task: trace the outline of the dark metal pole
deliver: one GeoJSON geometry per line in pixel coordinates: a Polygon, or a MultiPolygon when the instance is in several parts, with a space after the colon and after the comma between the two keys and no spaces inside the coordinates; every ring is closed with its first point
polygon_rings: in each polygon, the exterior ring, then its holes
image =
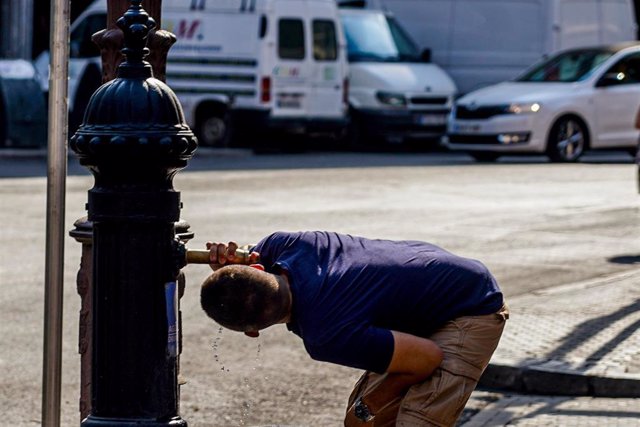
{"type": "Polygon", "coordinates": [[[156,24],[141,7],[141,1],[132,0],[130,8],[117,23],[124,33],[126,60],[118,67],[118,77],[100,88],[91,99],[82,125],[71,140],[71,148],[78,154],[81,164],[91,169],[96,185],[89,191],[88,218],[93,224],[93,312],[91,414],[83,421],[82,426],[187,426],[179,415],[178,364],[178,267],[174,225],[180,214],[180,195],[173,187],[173,176],[186,165],[197,145],[195,137],[185,122],[183,113],[175,94],[162,82],[152,77],[151,66],[145,61],[147,36],[156,24]]]}

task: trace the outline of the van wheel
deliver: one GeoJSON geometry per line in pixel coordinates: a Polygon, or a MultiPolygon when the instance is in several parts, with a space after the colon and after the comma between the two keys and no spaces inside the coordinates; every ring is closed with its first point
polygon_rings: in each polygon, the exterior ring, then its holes
{"type": "Polygon", "coordinates": [[[469,155],[474,158],[477,162],[481,162],[485,163],[492,162],[496,161],[500,156],[500,154],[494,152],[482,151],[477,151],[475,152],[470,152],[469,155]]]}
{"type": "Polygon", "coordinates": [[[201,119],[198,124],[197,129],[197,134],[199,141],[202,146],[217,147],[226,147],[228,144],[229,129],[225,117],[218,115],[211,115],[201,119]]]}
{"type": "Polygon", "coordinates": [[[566,116],[558,119],[551,129],[548,139],[546,153],[552,162],[576,162],[582,155],[587,147],[588,141],[588,137],[586,127],[577,117],[566,116]]]}

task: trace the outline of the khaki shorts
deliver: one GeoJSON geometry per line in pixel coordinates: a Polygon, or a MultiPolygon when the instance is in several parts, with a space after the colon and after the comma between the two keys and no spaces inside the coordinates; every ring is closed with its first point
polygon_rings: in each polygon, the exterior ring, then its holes
{"type": "MultiPolygon", "coordinates": [[[[389,398],[386,405],[376,413],[372,426],[377,427],[407,427],[430,426],[448,427],[454,426],[497,346],[509,314],[506,304],[498,312],[488,315],[460,317],[448,322],[428,338],[437,343],[444,352],[444,361],[425,382],[413,385],[404,396],[394,396],[389,398]]],[[[366,371],[356,384],[349,400],[348,409],[358,397],[365,396],[376,388],[387,376],[366,371]]]]}

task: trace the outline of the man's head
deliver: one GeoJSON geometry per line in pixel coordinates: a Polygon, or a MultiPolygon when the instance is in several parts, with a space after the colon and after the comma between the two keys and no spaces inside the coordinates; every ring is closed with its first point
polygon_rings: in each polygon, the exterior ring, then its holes
{"type": "Polygon", "coordinates": [[[288,287],[282,276],[277,276],[245,265],[229,265],[219,269],[209,276],[202,285],[201,292],[201,305],[207,315],[221,325],[229,329],[244,332],[255,332],[281,322],[289,316],[291,299],[288,287]]]}

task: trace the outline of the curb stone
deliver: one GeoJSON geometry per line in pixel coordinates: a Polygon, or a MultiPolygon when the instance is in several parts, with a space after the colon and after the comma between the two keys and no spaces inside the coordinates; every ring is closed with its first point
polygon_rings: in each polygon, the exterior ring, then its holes
{"type": "Polygon", "coordinates": [[[485,371],[479,383],[480,387],[493,390],[510,391],[526,394],[573,396],[611,397],[640,397],[640,375],[608,376],[585,375],[574,373],[529,367],[522,367],[491,363],[485,371]]]}

